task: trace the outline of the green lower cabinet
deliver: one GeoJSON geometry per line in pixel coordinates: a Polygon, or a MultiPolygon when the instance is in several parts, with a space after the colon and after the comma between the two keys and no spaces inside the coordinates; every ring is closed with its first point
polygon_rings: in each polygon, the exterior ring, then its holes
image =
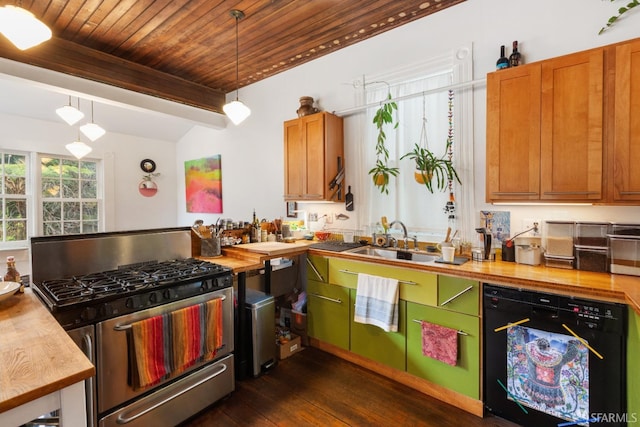
{"type": "Polygon", "coordinates": [[[356,290],[352,288],[350,306],[352,308],[350,317],[351,331],[351,352],[383,364],[396,369],[404,371],[406,368],[406,301],[402,300],[399,301],[399,319],[398,332],[386,332],[382,329],[376,326],[361,323],[357,323],[353,320],[354,306],[356,299],[356,290]]]}
{"type": "Polygon", "coordinates": [[[408,302],[407,307],[407,372],[418,377],[422,378],[475,399],[480,399],[480,321],[479,317],[454,312],[434,307],[408,302]],[[424,355],[422,351],[422,329],[420,321],[422,320],[466,333],[467,335],[458,334],[458,357],[457,366],[453,366],[424,355]]]}
{"type": "Polygon", "coordinates": [[[323,282],[328,282],[328,258],[316,255],[307,255],[306,260],[306,265],[307,279],[312,280],[323,282]]]}
{"type": "Polygon", "coordinates": [[[640,315],[630,308],[628,318],[629,318],[627,348],[627,413],[631,415],[635,414],[636,419],[640,419],[640,366],[637,362],[638,354],[640,354],[640,315]]]}
{"type": "Polygon", "coordinates": [[[480,299],[480,286],[478,281],[468,279],[439,275],[438,278],[438,306],[457,312],[473,315],[479,315],[480,299]]]}
{"type": "Polygon", "coordinates": [[[314,280],[307,280],[307,327],[308,335],[319,340],[339,347],[345,350],[349,350],[350,330],[349,289],[340,286],[328,284],[314,280]]]}

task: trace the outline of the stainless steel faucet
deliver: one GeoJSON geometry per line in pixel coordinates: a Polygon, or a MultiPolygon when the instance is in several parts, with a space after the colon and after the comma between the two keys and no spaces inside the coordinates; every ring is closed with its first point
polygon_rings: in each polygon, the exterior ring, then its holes
{"type": "Polygon", "coordinates": [[[403,233],[404,247],[405,250],[408,250],[408,235],[406,226],[400,221],[396,220],[392,221],[389,225],[390,230],[395,224],[399,224],[402,228],[403,233]]]}

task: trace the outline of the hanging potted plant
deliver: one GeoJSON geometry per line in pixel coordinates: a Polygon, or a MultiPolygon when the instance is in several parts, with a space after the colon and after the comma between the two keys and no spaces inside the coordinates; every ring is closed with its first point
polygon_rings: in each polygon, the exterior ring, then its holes
{"type": "Polygon", "coordinates": [[[443,191],[447,188],[448,181],[455,179],[458,183],[461,183],[458,175],[451,161],[446,158],[446,153],[441,157],[436,156],[434,153],[416,143],[412,151],[403,155],[400,159],[408,158],[414,160],[416,167],[414,174],[415,180],[419,183],[424,184],[429,192],[434,193],[434,183],[436,189],[443,191]]]}
{"type": "MultiPolygon", "coordinates": [[[[376,162],[374,167],[367,173],[372,176],[373,183],[380,189],[381,193],[388,194],[388,186],[390,176],[397,176],[400,168],[388,166],[389,152],[385,144],[386,140],[386,134],[383,129],[385,125],[393,124],[394,120],[393,114],[397,108],[397,104],[391,100],[391,93],[388,93],[386,102],[381,105],[374,115],[373,122],[377,129],[378,133],[376,144],[376,162]]],[[[398,125],[397,121],[392,129],[396,129],[398,125]]]]}
{"type": "Polygon", "coordinates": [[[461,183],[458,175],[452,163],[451,158],[447,158],[447,153],[451,145],[452,141],[451,137],[447,139],[445,154],[441,157],[436,156],[433,152],[428,149],[426,123],[427,119],[426,117],[424,99],[423,102],[423,108],[422,127],[419,142],[415,144],[413,150],[403,155],[400,159],[408,158],[414,160],[415,164],[414,178],[419,184],[424,184],[429,192],[434,193],[434,178],[435,180],[435,188],[444,191],[451,181],[455,180],[461,183]]]}

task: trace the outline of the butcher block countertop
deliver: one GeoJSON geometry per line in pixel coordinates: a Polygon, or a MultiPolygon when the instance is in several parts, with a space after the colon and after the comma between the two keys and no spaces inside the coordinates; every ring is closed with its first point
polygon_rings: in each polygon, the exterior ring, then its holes
{"type": "Polygon", "coordinates": [[[17,294],[0,302],[0,413],[4,412],[84,380],[94,375],[95,369],[92,364],[28,287],[23,294],[17,294]]]}
{"type": "Polygon", "coordinates": [[[621,303],[627,304],[640,315],[640,277],[547,267],[542,265],[535,266],[501,261],[489,262],[469,261],[461,265],[450,265],[431,262],[425,264],[408,261],[387,259],[365,255],[342,252],[332,252],[309,249],[309,253],[321,255],[394,266],[404,266],[445,275],[467,278],[487,283],[500,284],[518,288],[621,303]]]}
{"type": "Polygon", "coordinates": [[[233,269],[234,273],[239,273],[254,270],[258,270],[264,267],[264,261],[284,256],[295,256],[307,252],[309,244],[318,242],[303,240],[299,240],[294,243],[268,242],[254,243],[244,244],[222,248],[222,256],[216,257],[197,257],[200,259],[223,265],[233,269]]]}
{"type": "Polygon", "coordinates": [[[270,242],[232,246],[222,250],[223,256],[215,258],[201,258],[206,260],[228,266],[238,273],[262,268],[265,260],[277,257],[298,255],[307,252],[314,254],[394,266],[407,267],[447,275],[467,278],[493,284],[500,284],[520,288],[586,298],[596,299],[627,304],[640,314],[640,277],[547,267],[542,265],[534,266],[501,261],[487,262],[469,261],[461,265],[451,265],[435,263],[416,263],[408,261],[387,259],[345,252],[326,251],[307,247],[317,241],[300,240],[293,243],[270,242]]]}

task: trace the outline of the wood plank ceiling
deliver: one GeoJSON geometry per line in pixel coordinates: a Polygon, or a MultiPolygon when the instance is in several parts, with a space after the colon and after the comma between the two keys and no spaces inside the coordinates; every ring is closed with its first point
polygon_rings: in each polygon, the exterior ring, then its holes
{"type": "Polygon", "coordinates": [[[239,21],[239,87],[245,86],[389,30],[457,4],[465,0],[429,0],[417,1],[401,0],[182,0],[23,0],[7,2],[0,1],[0,5],[16,4],[30,11],[52,29],[54,36],[51,40],[24,52],[18,50],[4,38],[0,36],[0,56],[17,61],[93,80],[221,113],[226,94],[236,89],[236,21],[229,13],[232,8],[245,12],[245,18],[239,21]]]}

